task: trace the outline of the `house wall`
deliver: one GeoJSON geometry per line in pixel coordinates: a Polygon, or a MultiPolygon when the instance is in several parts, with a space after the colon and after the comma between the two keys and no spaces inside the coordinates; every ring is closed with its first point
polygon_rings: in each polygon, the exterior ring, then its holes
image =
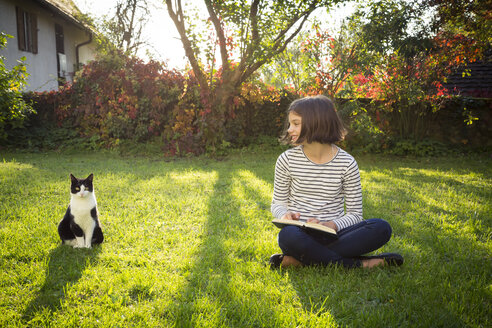
{"type": "MultiPolygon", "coordinates": [[[[89,36],[87,32],[54,13],[42,7],[32,0],[20,0],[16,1],[8,0],[0,0],[0,31],[9,34],[15,38],[8,38],[7,48],[0,51],[0,55],[5,56],[5,66],[10,69],[17,64],[17,60],[24,56],[26,58],[27,72],[29,73],[28,84],[25,91],[49,91],[58,89],[57,61],[55,31],[55,22],[63,27],[64,37],[64,47],[67,63],[67,73],[66,77],[67,81],[71,81],[76,69],[76,46],[88,40],[89,36]],[[34,54],[30,52],[20,51],[18,47],[16,17],[16,5],[26,11],[37,15],[38,39],[38,53],[34,54]]],[[[94,58],[95,51],[95,47],[93,43],[82,46],[79,51],[79,62],[85,63],[94,58]]]]}

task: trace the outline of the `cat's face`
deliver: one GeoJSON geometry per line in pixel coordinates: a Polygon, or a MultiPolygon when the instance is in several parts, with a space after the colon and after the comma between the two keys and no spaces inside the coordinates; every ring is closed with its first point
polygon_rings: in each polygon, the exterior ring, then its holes
{"type": "Polygon", "coordinates": [[[93,192],[93,174],[91,174],[85,179],[79,179],[75,177],[71,174],[70,176],[71,180],[71,194],[78,197],[82,198],[86,197],[91,193],[93,192]]]}

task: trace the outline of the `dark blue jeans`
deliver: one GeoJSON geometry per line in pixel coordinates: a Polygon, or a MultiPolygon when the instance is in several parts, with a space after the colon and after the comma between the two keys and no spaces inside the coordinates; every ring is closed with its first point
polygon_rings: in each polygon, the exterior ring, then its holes
{"type": "Polygon", "coordinates": [[[388,242],[391,236],[392,230],[388,222],[381,219],[369,219],[341,230],[338,233],[339,238],[335,241],[327,244],[321,239],[308,233],[304,229],[294,226],[286,226],[279,232],[278,239],[278,243],[284,255],[288,255],[293,257],[306,265],[318,265],[339,264],[345,267],[358,267],[362,264],[360,256],[373,251],[379,248],[388,242]]]}

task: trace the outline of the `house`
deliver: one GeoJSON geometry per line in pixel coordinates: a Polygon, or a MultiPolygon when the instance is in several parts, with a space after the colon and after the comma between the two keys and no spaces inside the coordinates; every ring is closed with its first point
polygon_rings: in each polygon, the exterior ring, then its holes
{"type": "Polygon", "coordinates": [[[483,98],[492,99],[492,50],[487,50],[482,59],[461,67],[455,72],[449,76],[444,86],[449,90],[451,94],[474,98],[483,98]]]}
{"type": "Polygon", "coordinates": [[[72,0],[0,0],[0,31],[12,36],[7,42],[7,48],[0,50],[0,55],[4,57],[5,66],[9,69],[15,66],[21,57],[26,57],[25,61],[29,75],[26,91],[48,91],[55,90],[66,81],[72,81],[74,74],[81,65],[93,59],[95,55],[95,42],[93,42],[93,32],[78,18],[80,13],[72,0]]]}

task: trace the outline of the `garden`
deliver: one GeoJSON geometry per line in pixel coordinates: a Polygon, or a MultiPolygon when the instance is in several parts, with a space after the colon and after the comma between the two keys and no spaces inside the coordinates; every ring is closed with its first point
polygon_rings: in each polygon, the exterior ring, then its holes
{"type": "MultiPolygon", "coordinates": [[[[467,95],[449,83],[453,74],[472,75],[466,64],[489,62],[488,37],[483,22],[487,12],[477,0],[464,9],[459,1],[450,6],[431,1],[406,2],[393,0],[363,3],[335,32],[310,15],[316,9],[337,1],[315,1],[296,4],[255,1],[241,6],[235,1],[205,1],[210,16],[201,32],[178,1],[166,1],[169,14],[181,36],[190,66],[185,70],[176,70],[157,60],[141,60],[131,50],[108,44],[109,36],[99,36],[100,55],[79,70],[73,81],[49,92],[22,92],[27,72],[22,60],[10,71],[0,59],[0,190],[0,326],[14,327],[489,327],[492,316],[491,254],[492,250],[492,177],[490,129],[491,91],[467,95]],[[278,229],[272,222],[271,206],[276,158],[289,147],[277,141],[285,127],[286,111],[292,100],[322,93],[332,99],[349,134],[338,144],[356,158],[362,181],[364,218],[383,218],[394,228],[391,240],[377,252],[400,252],[406,261],[401,267],[349,269],[334,265],[271,270],[267,259],[280,251],[277,242],[278,229]],[[82,179],[94,173],[94,188],[105,241],[88,249],[78,249],[61,244],[56,228],[70,201],[70,173],[82,179]],[[423,13],[434,10],[434,20],[423,21],[423,13]],[[455,14],[461,10],[473,12],[469,18],[455,14]]],[[[0,48],[5,48],[8,35],[0,33],[0,48]]],[[[119,1],[130,7],[133,1],[119,1]]]]}

